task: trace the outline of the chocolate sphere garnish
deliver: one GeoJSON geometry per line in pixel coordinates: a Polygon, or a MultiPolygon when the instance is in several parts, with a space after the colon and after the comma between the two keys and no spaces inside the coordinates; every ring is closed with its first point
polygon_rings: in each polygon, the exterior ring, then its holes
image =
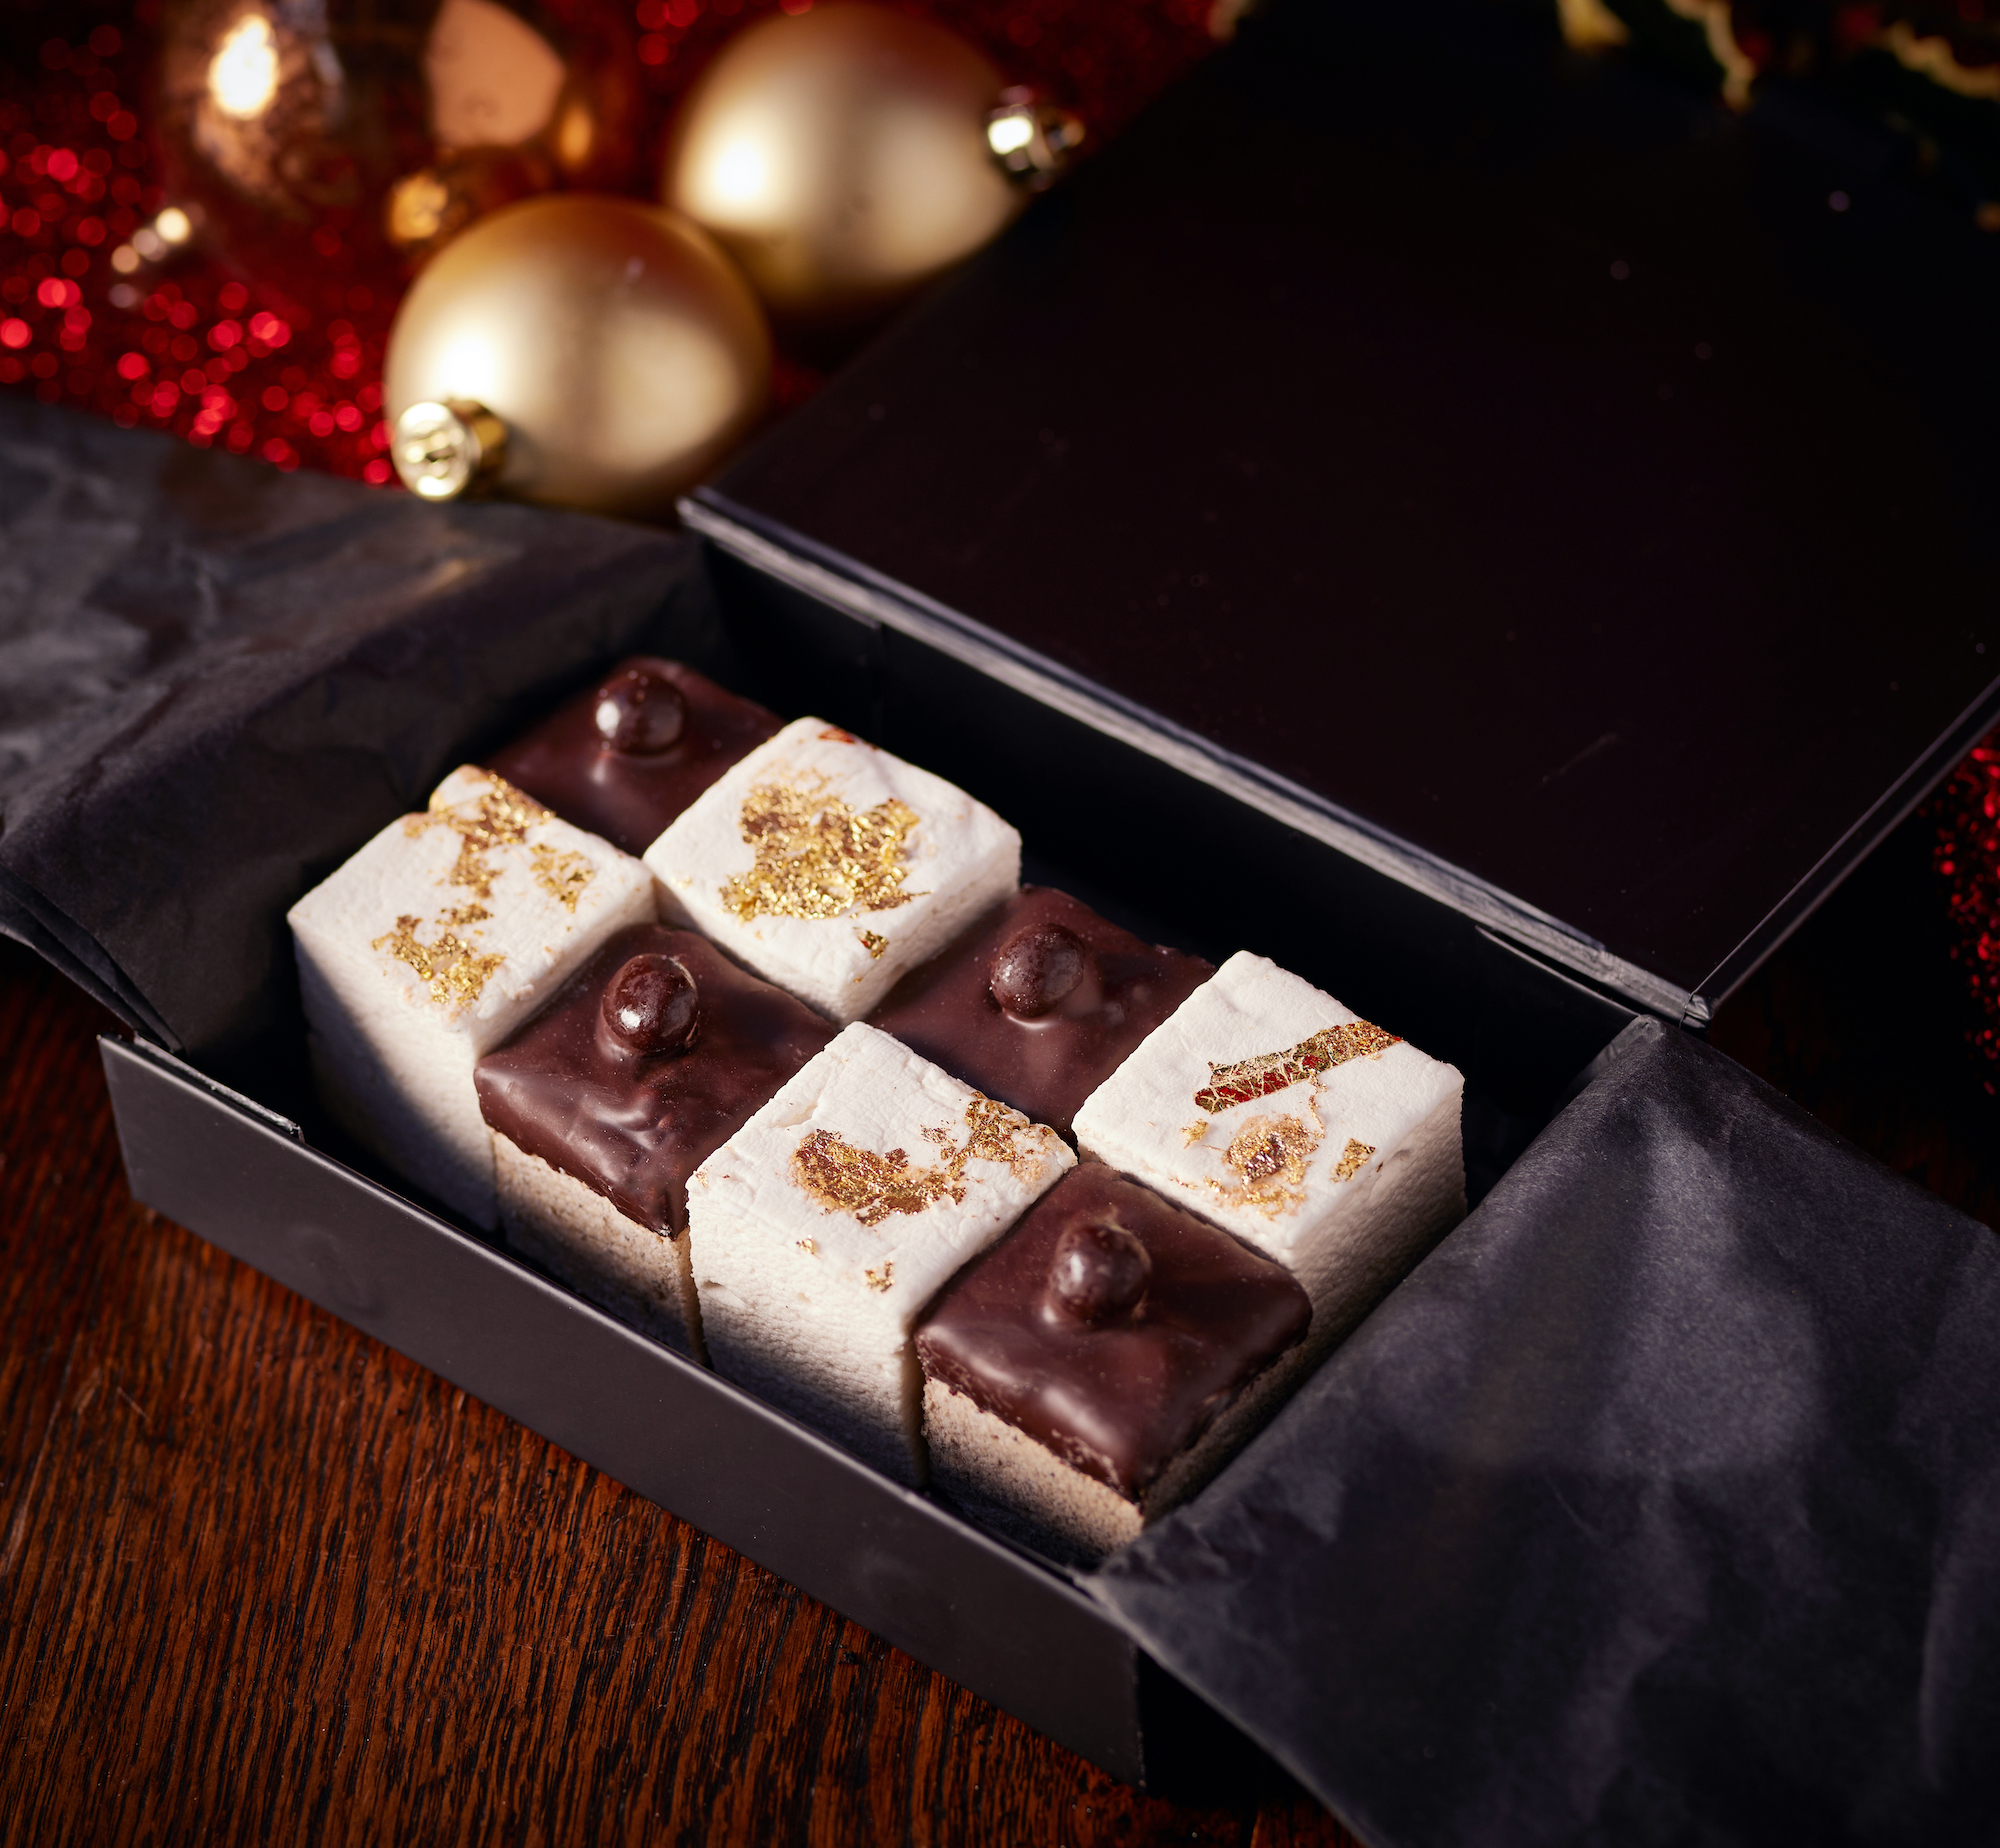
{"type": "Polygon", "coordinates": [[[620,968],[605,991],[601,1011],[604,1024],[617,1039],[633,1051],[643,1054],[671,1054],[689,1051],[698,1036],[700,1004],[696,983],[680,960],[651,951],[631,958],[620,968]]]}
{"type": "Polygon", "coordinates": [[[1082,982],[1088,970],[1089,951],[1077,935],[1060,924],[1046,923],[1022,930],[1004,944],[993,958],[989,987],[994,1000],[1017,1018],[1033,1020],[1047,1013],[1082,982]]]}
{"type": "Polygon", "coordinates": [[[1079,1321],[1095,1325],[1134,1309],[1144,1294],[1151,1274],[1151,1257],[1144,1243],[1133,1233],[1112,1221],[1088,1220],[1067,1227],[1058,1239],[1049,1277],[1050,1298],[1062,1312],[1079,1321]]]}
{"type": "Polygon", "coordinates": [[[681,692],[670,682],[636,667],[620,673],[598,690],[593,711],[594,725],[606,748],[627,755],[655,755],[668,749],[680,739],[686,720],[686,707],[681,692]]]}

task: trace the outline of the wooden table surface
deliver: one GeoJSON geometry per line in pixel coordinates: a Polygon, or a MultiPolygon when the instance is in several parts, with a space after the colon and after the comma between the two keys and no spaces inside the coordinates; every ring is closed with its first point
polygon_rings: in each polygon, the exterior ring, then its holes
{"type": "MultiPolygon", "coordinates": [[[[1235,1808],[1182,1808],[1131,1791],[605,1477],[134,1203],[125,1186],[93,1037],[107,1019],[24,951],[0,944],[0,1840],[53,1841],[630,1841],[1351,1843],[1353,1836],[1275,1773],[1235,1808]]],[[[1959,1042],[1966,1012],[1942,948],[1939,895],[1913,822],[1723,1011],[1715,1040],[1841,1130],[1981,1218],[2000,1225],[1999,1109],[1959,1042]]]]}

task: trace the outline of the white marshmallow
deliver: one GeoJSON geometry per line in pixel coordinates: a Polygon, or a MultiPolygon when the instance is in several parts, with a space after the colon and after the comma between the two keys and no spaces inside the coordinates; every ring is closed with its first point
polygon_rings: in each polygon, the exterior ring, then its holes
{"type": "Polygon", "coordinates": [[[627,1218],[606,1196],[523,1150],[498,1130],[492,1132],[500,1220],[509,1246],[536,1260],[578,1293],[649,1336],[698,1361],[703,1358],[698,1310],[684,1234],[674,1238],[627,1218]]]}
{"type": "Polygon", "coordinates": [[[393,822],[290,910],[316,1075],[329,1107],[349,1129],[402,1172],[483,1228],[496,1225],[494,1159],[472,1078],[475,1060],[510,1035],[613,930],[654,918],[653,881],[639,861],[553,816],[489,771],[462,766],[440,784],[424,813],[393,822]]]}
{"type": "Polygon", "coordinates": [[[1019,887],[1020,837],[1012,827],[954,786],[815,718],[789,725],[730,769],[671,824],[644,856],[659,881],[662,917],[698,928],[746,965],[839,1022],[866,1014],[906,970],[938,951],[975,917],[1019,887]]]}
{"type": "Polygon", "coordinates": [[[1193,1208],[1293,1270],[1314,1305],[1305,1354],[1323,1355],[1464,1211],[1460,1072],[1365,1023],[1341,1003],[1263,958],[1239,952],[1172,1014],[1080,1108],[1074,1123],[1079,1147],[1193,1208]],[[1233,1102],[1231,1092],[1258,1092],[1233,1102]]]}
{"type": "Polygon", "coordinates": [[[874,1028],[850,1024],[693,1175],[689,1184],[690,1252],[710,1362],[716,1370],[821,1429],[890,1474],[915,1484],[924,1474],[919,1423],[921,1379],[910,1335],[923,1309],[960,1266],[1006,1231],[1076,1160],[1056,1133],[983,1096],[874,1028]]]}

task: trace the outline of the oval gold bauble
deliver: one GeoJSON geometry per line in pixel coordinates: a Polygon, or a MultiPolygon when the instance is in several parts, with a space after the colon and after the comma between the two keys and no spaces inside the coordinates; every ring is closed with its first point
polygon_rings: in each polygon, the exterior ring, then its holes
{"type": "Polygon", "coordinates": [[[392,425],[413,405],[465,403],[482,408],[505,426],[504,463],[494,486],[520,498],[605,512],[643,515],[666,511],[676,493],[701,477],[747,429],[764,404],[770,371],[770,338],[753,292],[708,237],[665,209],[622,199],[563,193],[509,205],[479,220],[435,257],[412,286],[390,331],[383,388],[392,425]]]}
{"type": "Polygon", "coordinates": [[[864,4],[836,4],[762,21],[732,40],[684,100],[665,164],[666,202],[713,233],[739,262],[775,316],[795,324],[842,323],[864,317],[980,247],[1020,209],[1023,195],[998,168],[986,138],[986,119],[1001,89],[1001,76],[981,54],[935,24],[864,4]]]}

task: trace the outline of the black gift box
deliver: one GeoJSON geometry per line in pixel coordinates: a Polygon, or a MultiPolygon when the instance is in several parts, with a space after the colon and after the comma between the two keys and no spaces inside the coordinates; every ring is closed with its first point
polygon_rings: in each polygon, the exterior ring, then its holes
{"type": "MultiPolygon", "coordinates": [[[[17,659],[40,671],[15,680],[0,848],[0,928],[36,947],[140,1030],[102,1046],[126,1167],[137,1198],[512,1415],[1129,1781],[1194,1730],[1229,1731],[1147,1661],[1126,1630],[1059,1572],[982,1533],[703,1369],[633,1333],[423,1199],[325,1120],[309,1085],[285,908],[382,826],[418,805],[445,771],[509,735],[625,652],[669,652],[749,692],[761,684],[692,542],[588,518],[500,506],[442,509],[351,485],[295,476],[0,398],[0,467],[14,490],[0,514],[18,600],[8,613],[17,659]]],[[[865,706],[825,701],[824,716],[858,725],[865,706]]]]}
{"type": "MultiPolygon", "coordinates": [[[[1646,1013],[1694,1023],[1990,717],[1990,569],[1974,550],[1992,362],[1960,334],[1950,396],[1915,320],[1949,329],[1992,300],[1991,255],[1857,180],[1831,234],[1823,155],[1560,61],[1543,23],[1496,8],[1395,22],[1297,7],[1261,24],[689,508],[725,550],[527,508],[442,509],[191,452],[9,401],[0,410],[15,645],[44,690],[7,711],[0,926],[40,947],[142,1030],[104,1053],[137,1195],[628,1482],[1125,1778],[1142,1776],[1211,1700],[1385,1841],[1754,1837],[1744,1757],[1692,1749],[1705,1713],[1767,1704],[1754,1613],[1802,1557],[1833,1586],[1822,1609],[1884,1603],[1883,1647],[1859,1661],[1816,1660],[1805,1621],[1780,1658],[1802,1736],[1836,1688],[1848,1740],[1922,1734],[1862,1789],[1829,1753],[1789,1752],[1783,1774],[1825,1836],[1895,1840],[1897,1816],[1956,1828],[1982,1792],[1963,1745],[1994,1705],[1976,1646],[2000,1595],[1981,1419],[1992,1422],[1993,1326],[1951,1306],[1990,1293],[1985,1235],[1793,1123],[1768,1095],[1646,1013]],[[1164,941],[1269,953],[1464,1069],[1474,1214],[1204,1496],[1095,1581],[1032,1560],[628,1330],[433,1208],[338,1137],[306,1086],[283,908],[448,770],[637,647],[675,653],[787,714],[814,710],[952,776],[1020,825],[1046,877],[1164,941]],[[1562,1409],[1650,1401],[1686,1376],[1669,1343],[1621,1340],[1664,1316],[1705,1352],[1762,1355],[1781,1386],[1800,1330],[1857,1377],[1793,1407],[1800,1492],[1780,1507],[1733,1477],[1680,1582],[1691,1637],[1665,1693],[1627,1702],[1581,1669],[1646,1621],[1658,1552],[1610,1550],[1552,1654],[1507,1568],[1621,1506],[1592,1488],[1601,1430],[1562,1409]],[[1543,1448],[1495,1490],[1507,1522],[1446,1521],[1473,1491],[1431,1465],[1455,1403],[1545,1408],[1543,1448]],[[1735,1274],[1688,1230],[1721,1222],[1745,1252],[1800,1252],[1816,1227],[1843,1288],[1760,1298],[1718,1334],[1701,1326],[1735,1274]],[[1908,1253],[1917,1306],[1871,1334],[1868,1279],[1908,1253]],[[1824,1512],[1847,1478],[1914,1513],[1861,1530],[1824,1512]],[[1623,1226],[1589,1291],[1558,1288],[1592,1219],[1623,1226]],[[1323,1518],[1391,1481],[1431,1482],[1367,1525],[1323,1518]],[[1361,1631],[1339,1545],[1361,1535],[1377,1629],[1361,1631]],[[1512,1277],[1504,1341],[1479,1320],[1481,1271],[1512,1277]],[[1576,1779],[1610,1763],[1643,1802],[1581,1802],[1576,1779]],[[1816,1181],[1775,1202],[1758,1155],[1777,1147],[1816,1181]],[[1291,1607],[1234,1596],[1251,1559],[1291,1607]],[[1901,1406],[1921,1411],[1922,1443],[1880,1441],[1901,1406]],[[1662,373],[1676,327],[1712,350],[1662,373]],[[1936,1661],[1949,1686],[1911,1696],[1909,1663],[1936,1661]]],[[[1694,1448],[1742,1406],[1680,1393],[1662,1416],[1694,1448]]]]}
{"type": "MultiPolygon", "coordinates": [[[[934,299],[685,508],[689,521],[761,571],[846,610],[883,664],[884,735],[953,775],[989,759],[997,722],[1092,784],[1091,733],[1159,764],[1160,826],[1119,877],[1285,959],[1333,930],[1350,971],[1395,955],[1418,917],[1389,885],[1419,893],[1624,1004],[1697,1024],[2000,714],[2000,622],[1991,542],[2000,460],[1988,436],[2000,407],[2000,240],[1846,159],[1839,124],[1779,90],[1745,118],[1561,50],[1553,11],[1460,0],[1414,8],[1327,0],[1274,7],[934,299]],[[1195,895],[1177,839],[1217,852],[1213,831],[1174,823],[1213,788],[1377,874],[1346,873],[1338,913],[1269,872],[1279,831],[1260,831],[1195,895]],[[968,711],[946,661],[969,665],[1032,700],[968,711]]],[[[1487,970],[1474,965],[1410,1031],[1468,1065],[1487,970]]],[[[1055,854],[1094,864],[1104,834],[1084,802],[1055,854]]],[[[1449,931],[1429,930],[1425,957],[1453,965],[1449,931]]]]}

